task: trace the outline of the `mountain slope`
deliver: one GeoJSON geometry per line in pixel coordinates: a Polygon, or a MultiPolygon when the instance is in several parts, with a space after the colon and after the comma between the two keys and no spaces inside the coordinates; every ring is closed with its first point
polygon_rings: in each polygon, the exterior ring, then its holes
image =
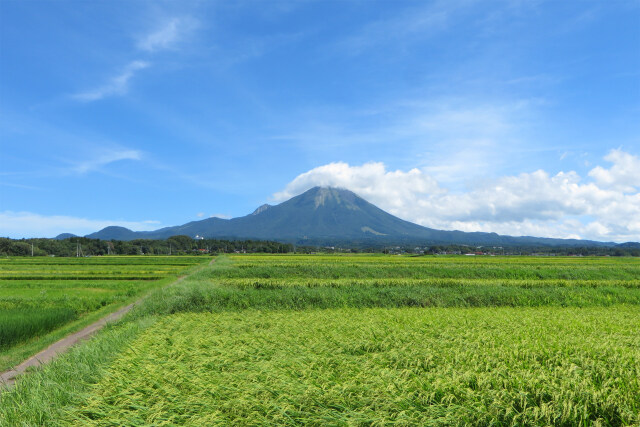
{"type": "Polygon", "coordinates": [[[134,232],[122,227],[108,227],[87,237],[105,239],[131,240],[137,238],[164,239],[174,235],[204,236],[210,238],[239,238],[305,242],[313,244],[323,244],[357,242],[364,243],[405,243],[410,242],[434,244],[467,244],[505,246],[524,245],[603,245],[610,246],[614,244],[591,241],[502,236],[492,233],[471,233],[430,229],[395,217],[347,190],[332,188],[315,187],[302,194],[275,206],[263,205],[247,216],[230,219],[211,218],[148,232],[134,232]]]}
{"type": "Polygon", "coordinates": [[[62,240],[70,238],[78,237],[77,235],[70,233],[62,233],[53,238],[56,240],[62,240]]]}
{"type": "Polygon", "coordinates": [[[146,237],[140,237],[146,232],[136,232],[131,230],[124,227],[116,226],[109,226],[97,232],[88,235],[85,237],[106,240],[131,240],[146,237]]]}

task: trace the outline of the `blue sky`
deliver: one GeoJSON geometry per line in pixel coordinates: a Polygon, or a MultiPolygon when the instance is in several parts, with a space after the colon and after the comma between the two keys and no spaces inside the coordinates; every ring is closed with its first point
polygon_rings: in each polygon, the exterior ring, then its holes
{"type": "Polygon", "coordinates": [[[401,217],[433,228],[492,231],[506,234],[588,238],[619,241],[640,240],[640,3],[636,1],[319,1],[270,2],[30,1],[0,0],[0,235],[13,237],[54,236],[64,231],[85,234],[115,223],[137,230],[154,229],[211,216],[243,216],[264,202],[277,203],[316,185],[341,185],[401,217]]]}

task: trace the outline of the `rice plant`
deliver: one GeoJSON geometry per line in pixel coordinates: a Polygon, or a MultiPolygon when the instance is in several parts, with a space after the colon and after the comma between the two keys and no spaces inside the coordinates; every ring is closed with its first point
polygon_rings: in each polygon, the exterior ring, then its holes
{"type": "Polygon", "coordinates": [[[38,308],[22,309],[0,310],[0,351],[1,351],[15,344],[33,337],[50,331],[61,325],[70,321],[77,317],[76,311],[70,308],[64,307],[52,307],[48,308],[38,308]]]}
{"type": "MultiPolygon", "coordinates": [[[[526,425],[640,425],[640,260],[628,258],[438,257],[371,256],[236,255],[219,257],[215,264],[192,274],[180,283],[157,289],[120,324],[23,380],[11,391],[0,393],[0,425],[526,425]]],[[[127,260],[120,260],[90,279],[73,281],[50,278],[33,282],[19,277],[0,281],[0,306],[29,308],[35,305],[75,307],[83,299],[94,302],[123,297],[128,290],[158,281],[125,281],[127,260]]],[[[144,261],[134,268],[137,274],[154,274],[160,270],[144,261]]],[[[83,270],[69,261],[70,272],[83,270]]]]}
{"type": "Polygon", "coordinates": [[[71,408],[65,419],[68,423],[87,425],[277,425],[426,425],[631,425],[640,422],[640,311],[635,305],[611,310],[600,308],[578,309],[543,308],[419,309],[352,309],[292,311],[249,311],[214,314],[182,314],[161,318],[116,359],[103,379],[91,388],[85,404],[71,408]]]}

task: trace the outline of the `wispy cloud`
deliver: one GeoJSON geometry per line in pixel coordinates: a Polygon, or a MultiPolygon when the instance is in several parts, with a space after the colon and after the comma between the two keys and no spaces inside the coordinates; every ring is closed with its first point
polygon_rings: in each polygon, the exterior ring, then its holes
{"type": "Polygon", "coordinates": [[[114,96],[120,96],[124,95],[128,92],[130,80],[135,76],[137,72],[150,66],[150,63],[145,61],[136,60],[128,64],[122,72],[114,77],[106,84],[95,89],[73,95],[73,98],[77,100],[87,102],[100,100],[107,97],[114,96]]]}
{"type": "Polygon", "coordinates": [[[337,46],[352,54],[359,54],[367,50],[378,46],[392,44],[397,47],[399,42],[414,42],[426,37],[429,37],[449,29],[452,22],[452,18],[462,10],[475,2],[471,0],[448,0],[444,1],[436,1],[406,10],[395,16],[368,23],[349,36],[339,42],[337,46]]]}
{"type": "Polygon", "coordinates": [[[425,168],[437,181],[461,184],[488,170],[496,170],[501,164],[511,160],[527,144],[526,128],[536,106],[535,100],[520,99],[510,100],[481,100],[474,97],[462,98],[444,96],[428,100],[416,99],[390,100],[378,109],[374,108],[365,112],[349,111],[328,115],[319,110],[297,120],[290,133],[277,135],[271,138],[289,142],[311,153],[312,157],[327,156],[339,149],[343,155],[341,159],[361,158],[364,149],[370,160],[383,157],[408,166],[425,168]],[[389,145],[401,146],[403,150],[389,151],[389,145]],[[366,115],[367,123],[363,125],[362,115],[366,115]]]}
{"type": "Polygon", "coordinates": [[[197,27],[197,21],[189,17],[175,17],[170,19],[152,31],[140,37],[137,43],[137,48],[149,52],[156,52],[162,50],[175,48],[178,43],[197,27]]]}
{"type": "MultiPolygon", "coordinates": [[[[150,54],[154,54],[161,50],[172,49],[176,47],[180,41],[184,40],[188,34],[197,28],[198,22],[194,19],[190,17],[182,17],[178,18],[174,17],[166,21],[154,30],[139,37],[136,44],[137,48],[150,54]]],[[[135,60],[127,64],[121,72],[113,77],[105,84],[94,89],[81,92],[71,96],[78,101],[87,102],[97,101],[108,97],[117,96],[122,96],[128,93],[131,81],[136,75],[140,71],[151,66],[150,62],[142,60],[135,60]]]]}
{"type": "Polygon", "coordinates": [[[41,188],[33,186],[20,184],[3,182],[0,182],[0,186],[3,186],[17,188],[27,190],[42,190],[41,188]]]}
{"type": "Polygon", "coordinates": [[[79,163],[72,169],[78,173],[86,173],[101,168],[101,167],[111,163],[123,160],[140,160],[142,157],[142,153],[137,150],[132,150],[127,149],[123,150],[118,150],[104,151],[99,153],[92,158],[79,163]]]}
{"type": "Polygon", "coordinates": [[[39,237],[47,236],[54,237],[61,233],[68,232],[78,235],[85,235],[100,230],[105,227],[110,226],[122,226],[137,231],[146,231],[158,229],[161,225],[160,221],[150,220],[136,221],[92,219],[58,215],[52,216],[47,216],[29,212],[4,211],[0,213],[0,223],[2,223],[2,237],[20,238],[39,237]]]}

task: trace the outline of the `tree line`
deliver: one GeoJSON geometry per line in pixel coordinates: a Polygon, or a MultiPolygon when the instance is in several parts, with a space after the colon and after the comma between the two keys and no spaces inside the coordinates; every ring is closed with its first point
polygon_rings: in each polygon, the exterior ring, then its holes
{"type": "Polygon", "coordinates": [[[61,240],[45,238],[19,239],[0,238],[0,256],[60,256],[64,257],[87,256],[120,255],[183,255],[233,253],[284,253],[293,252],[294,248],[292,244],[271,241],[243,240],[195,239],[188,236],[173,236],[165,240],[138,239],[129,241],[91,239],[84,237],[73,237],[61,240]]]}
{"type": "Polygon", "coordinates": [[[404,244],[399,246],[379,245],[343,244],[339,246],[301,245],[271,241],[249,240],[194,239],[184,234],[163,240],[139,239],[128,241],[92,239],[84,237],[73,237],[61,240],[45,238],[21,239],[0,238],[0,256],[61,256],[65,257],[115,255],[181,255],[233,253],[372,253],[430,255],[452,255],[472,253],[478,255],[530,255],[563,256],[640,256],[640,248],[636,247],[568,246],[521,246],[499,247],[492,246],[404,244]]]}

